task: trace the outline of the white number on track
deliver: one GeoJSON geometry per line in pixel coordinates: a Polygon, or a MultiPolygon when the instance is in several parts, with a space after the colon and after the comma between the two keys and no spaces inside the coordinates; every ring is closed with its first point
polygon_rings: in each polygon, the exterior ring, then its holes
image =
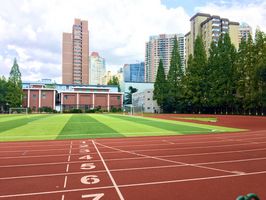
{"type": "Polygon", "coordinates": [[[86,144],[82,144],[81,143],[80,148],[86,148],[90,145],[86,144]]]}
{"type": "Polygon", "coordinates": [[[80,169],[85,170],[90,170],[96,168],[95,164],[93,163],[85,163],[81,164],[81,165],[80,169]]]}
{"type": "Polygon", "coordinates": [[[97,175],[88,175],[81,178],[81,183],[86,184],[95,184],[100,182],[100,181],[97,175]]]}
{"type": "Polygon", "coordinates": [[[93,197],[93,199],[91,200],[100,200],[104,195],[104,193],[97,193],[99,194],[94,194],[82,195],[82,198],[88,198],[93,197]]]}
{"type": "Polygon", "coordinates": [[[88,155],[83,156],[79,157],[80,160],[88,160],[92,159],[92,156],[88,155]]]}
{"type": "Polygon", "coordinates": [[[91,151],[88,149],[80,149],[80,153],[87,153],[91,151]]]}

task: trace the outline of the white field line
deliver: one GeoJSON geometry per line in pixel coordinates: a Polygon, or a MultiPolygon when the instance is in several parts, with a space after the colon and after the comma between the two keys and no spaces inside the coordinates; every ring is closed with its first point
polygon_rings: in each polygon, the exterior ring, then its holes
{"type": "MultiPolygon", "coordinates": [[[[241,174],[234,174],[219,176],[211,176],[199,178],[184,179],[172,180],[161,181],[149,182],[140,183],[130,184],[118,185],[118,187],[122,188],[131,187],[135,187],[149,185],[157,185],[164,184],[175,183],[190,182],[197,181],[210,180],[217,179],[230,178],[243,176],[262,175],[266,174],[266,171],[260,171],[258,172],[247,173],[241,174]]],[[[114,188],[114,186],[105,186],[101,187],[88,188],[76,189],[63,190],[51,191],[44,192],[26,193],[5,195],[1,195],[0,198],[10,198],[15,197],[30,196],[41,195],[50,194],[65,193],[81,191],[87,191],[94,190],[107,189],[114,188]]]]}
{"type": "MultiPolygon", "coordinates": [[[[222,154],[241,153],[248,152],[261,151],[265,151],[266,149],[266,148],[258,148],[256,149],[237,150],[233,151],[220,151],[204,153],[200,153],[182,154],[164,155],[162,156],[160,155],[154,157],[163,158],[182,157],[191,156],[213,155],[222,154]]],[[[28,164],[12,165],[6,165],[0,166],[0,168],[18,167],[37,166],[51,165],[64,164],[65,164],[69,162],[51,162],[49,163],[32,163],[28,164]]],[[[127,158],[113,158],[105,159],[105,161],[115,161],[132,160],[140,160],[146,158],[144,157],[129,157],[127,158]]],[[[70,164],[80,163],[84,161],[71,161],[71,162],[68,163],[70,164]]],[[[94,162],[101,162],[101,160],[94,160],[94,162]]],[[[112,152],[113,153],[117,153],[117,149],[116,151],[112,152]]]]}
{"type": "MultiPolygon", "coordinates": [[[[141,156],[148,158],[151,158],[157,160],[168,162],[176,164],[184,164],[184,165],[193,167],[206,169],[216,171],[224,172],[234,174],[236,173],[231,171],[225,170],[224,170],[216,168],[202,166],[194,165],[196,164],[191,164],[183,162],[179,162],[166,159],[153,156],[150,156],[146,155],[133,152],[129,151],[126,151],[118,149],[111,147],[108,148],[113,149],[114,149],[119,151],[131,154],[141,156]]],[[[96,143],[103,146],[108,147],[108,146],[98,143],[96,143]]]]}
{"type": "Polygon", "coordinates": [[[95,148],[98,153],[99,157],[100,157],[105,168],[107,173],[108,173],[109,176],[112,182],[112,183],[114,186],[117,192],[120,199],[120,200],[124,200],[124,198],[120,190],[119,189],[119,188],[116,183],[112,175],[105,162],[102,156],[97,147],[96,143],[92,140],[92,142],[95,148]]]}
{"type": "MultiPolygon", "coordinates": [[[[95,171],[85,172],[75,172],[65,173],[45,174],[40,174],[32,175],[20,176],[8,177],[4,177],[0,178],[0,180],[20,179],[34,178],[43,177],[48,177],[53,176],[51,177],[57,176],[74,175],[83,174],[90,173],[88,174],[95,173],[106,173],[106,170],[93,170],[95,171]]],[[[188,166],[185,164],[174,164],[172,165],[163,165],[147,167],[139,167],[125,168],[111,169],[110,172],[130,171],[142,170],[157,169],[172,168],[188,166]]],[[[260,158],[245,159],[235,160],[229,160],[221,161],[209,162],[193,163],[196,165],[207,165],[218,164],[235,163],[246,162],[255,161],[266,160],[266,157],[262,157],[260,158]]]]}

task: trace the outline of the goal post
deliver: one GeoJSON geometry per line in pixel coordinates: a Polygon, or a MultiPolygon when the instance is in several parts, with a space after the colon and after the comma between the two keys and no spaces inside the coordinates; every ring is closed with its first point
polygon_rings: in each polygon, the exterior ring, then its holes
{"type": "Polygon", "coordinates": [[[135,106],[131,104],[127,105],[124,105],[123,112],[125,115],[143,115],[143,107],[141,106],[135,106]]]}
{"type": "Polygon", "coordinates": [[[24,108],[18,107],[20,108],[9,108],[9,114],[28,114],[28,108],[24,108]]]}

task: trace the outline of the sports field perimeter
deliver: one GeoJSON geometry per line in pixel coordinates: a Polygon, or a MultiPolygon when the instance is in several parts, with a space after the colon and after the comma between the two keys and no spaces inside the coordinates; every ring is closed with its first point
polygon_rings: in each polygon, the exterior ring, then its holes
{"type": "Polygon", "coordinates": [[[194,199],[215,200],[236,200],[237,197],[251,193],[257,194],[261,200],[266,199],[265,189],[266,185],[266,121],[266,117],[238,116],[205,116],[212,118],[217,118],[217,122],[203,121],[188,123],[196,120],[194,116],[174,115],[160,115],[150,116],[158,118],[147,118],[108,114],[81,114],[69,114],[67,115],[38,115],[16,116],[12,115],[0,116],[1,123],[0,144],[0,199],[33,200],[139,200],[187,200],[194,199]],[[179,117],[186,118],[179,121],[179,117]],[[37,139],[42,141],[28,141],[37,139]],[[6,140],[16,140],[10,142],[6,140]]]}
{"type": "Polygon", "coordinates": [[[149,118],[112,114],[62,114],[54,115],[36,114],[34,115],[6,115],[0,116],[0,132],[1,134],[0,141],[18,141],[41,140],[55,140],[68,139],[91,138],[129,137],[138,136],[154,136],[173,135],[196,134],[223,132],[231,132],[240,131],[240,129],[231,128],[193,123],[160,119],[149,118]]]}

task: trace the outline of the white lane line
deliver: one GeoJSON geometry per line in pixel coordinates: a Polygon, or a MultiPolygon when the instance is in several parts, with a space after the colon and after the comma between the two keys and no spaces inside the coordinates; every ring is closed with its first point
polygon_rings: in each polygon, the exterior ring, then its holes
{"type": "Polygon", "coordinates": [[[182,150],[189,149],[187,150],[194,149],[203,149],[214,148],[225,147],[229,147],[242,146],[251,145],[266,144],[266,142],[259,142],[256,144],[251,144],[248,142],[246,143],[237,144],[227,145],[218,145],[208,146],[192,147],[185,147],[171,148],[167,148],[155,149],[151,149],[137,150],[133,150],[136,152],[151,151],[155,151],[172,150],[182,150]]]}
{"type": "Polygon", "coordinates": [[[85,161],[73,161],[69,162],[65,161],[63,162],[58,162],[42,163],[35,163],[37,164],[31,163],[27,164],[15,165],[8,165],[0,166],[0,168],[13,167],[23,167],[32,166],[36,166],[51,165],[56,165],[61,164],[72,163],[70,164],[74,163],[72,164],[77,163],[81,163],[85,161]]]}
{"type": "MultiPolygon", "coordinates": [[[[121,188],[124,187],[132,187],[150,185],[166,184],[173,183],[188,182],[199,181],[216,179],[230,178],[243,176],[262,175],[266,175],[266,171],[258,171],[260,172],[256,172],[241,174],[233,174],[221,176],[213,176],[198,178],[185,179],[169,180],[165,181],[149,182],[140,183],[130,184],[119,185],[117,186],[121,188]]],[[[103,189],[107,189],[114,188],[114,186],[105,186],[101,187],[87,188],[78,189],[60,190],[44,192],[29,193],[15,194],[5,195],[1,195],[0,198],[9,197],[14,197],[29,196],[40,195],[49,194],[64,193],[82,191],[86,191],[103,189]]]]}
{"type": "Polygon", "coordinates": [[[112,183],[114,186],[118,194],[118,195],[121,200],[124,200],[124,198],[115,181],[106,164],[103,158],[96,145],[93,139],[92,142],[95,148],[98,153],[99,157],[100,157],[105,168],[107,173],[108,173],[109,176],[112,182],[112,183]]]}
{"type": "Polygon", "coordinates": [[[66,188],[67,180],[67,176],[65,176],[64,183],[64,188],[66,188]]]}
{"type": "MultiPolygon", "coordinates": [[[[246,152],[265,151],[266,149],[266,148],[259,148],[255,149],[251,149],[231,151],[220,151],[205,153],[200,153],[182,154],[176,154],[160,156],[161,155],[155,155],[155,157],[162,158],[182,157],[191,156],[213,155],[220,154],[242,153],[246,152]]],[[[37,166],[54,165],[65,164],[69,162],[52,162],[50,163],[33,163],[17,165],[6,165],[0,166],[0,168],[4,168],[9,167],[7,168],[14,167],[18,167],[37,166]]],[[[114,161],[133,160],[140,160],[145,158],[143,157],[126,157],[124,158],[115,158],[105,159],[105,161],[114,161]]],[[[81,163],[84,161],[71,161],[70,164],[74,164],[81,163]]],[[[101,160],[94,160],[94,162],[101,162],[101,160]]],[[[112,153],[117,153],[118,150],[114,150],[116,151],[112,151],[112,153]]],[[[79,153],[78,155],[80,155],[79,153]]]]}
{"type": "Polygon", "coordinates": [[[67,173],[69,170],[69,164],[67,164],[66,171],[67,173]]]}
{"type": "MultiPolygon", "coordinates": [[[[235,133],[221,133],[220,135],[214,134],[216,135],[211,134],[201,135],[188,135],[168,136],[159,136],[158,139],[153,139],[155,138],[150,139],[149,142],[158,142],[162,140],[163,139],[172,139],[171,141],[175,142],[182,141],[185,143],[190,140],[194,141],[197,140],[203,140],[212,138],[213,139],[219,139],[224,140],[228,138],[238,138],[238,137],[242,138],[246,136],[250,136],[252,137],[256,135],[261,135],[265,136],[265,134],[264,134],[266,130],[262,130],[258,131],[254,131],[246,133],[247,132],[235,133]]],[[[120,139],[120,138],[116,140],[118,141],[111,141],[108,139],[101,139],[102,142],[105,142],[105,144],[117,144],[124,143],[122,144],[128,143],[126,144],[135,143],[147,143],[147,140],[142,139],[142,140],[132,138],[128,139],[120,139]]]]}
{"type": "MultiPolygon", "coordinates": [[[[266,148],[262,148],[252,149],[248,148],[250,149],[237,150],[233,151],[217,151],[213,152],[213,151],[208,153],[204,153],[186,154],[174,154],[177,156],[184,156],[199,155],[203,155],[225,153],[247,152],[249,151],[266,150],[266,148]]],[[[5,157],[0,157],[0,159],[5,159],[22,158],[43,157],[47,157],[51,156],[52,157],[56,157],[58,156],[63,157],[70,154],[53,154],[55,155],[43,155],[37,156],[39,155],[33,156],[23,156],[5,157]]],[[[155,148],[157,149],[150,149],[150,151],[154,151],[169,150],[178,150],[178,148],[171,148],[161,149],[155,148]]],[[[114,151],[102,151],[102,153],[107,154],[117,153],[117,150],[112,150],[114,151]]],[[[71,154],[73,156],[80,155],[79,153],[75,154],[71,154]]],[[[97,154],[97,152],[93,152],[89,154],[97,154]]],[[[145,149],[143,150],[134,150],[137,151],[144,151],[145,149]]],[[[168,157],[167,155],[165,156],[161,156],[164,157],[168,157]]],[[[172,155],[168,156],[171,157],[171,156],[172,155]]],[[[109,159],[104,159],[107,160],[109,159]]],[[[159,155],[158,157],[160,157],[159,155]]]]}
{"type": "Polygon", "coordinates": [[[174,161],[166,159],[153,156],[145,155],[146,154],[141,154],[129,151],[127,151],[111,147],[110,147],[106,145],[100,144],[102,143],[96,143],[99,144],[101,146],[103,146],[123,152],[135,155],[142,156],[147,158],[151,158],[157,160],[159,160],[172,163],[177,164],[184,164],[184,165],[193,167],[206,169],[216,171],[224,172],[228,173],[235,174],[234,172],[227,170],[220,169],[211,167],[201,166],[193,164],[191,164],[183,162],[174,161]]]}
{"type": "MultiPolygon", "coordinates": [[[[77,172],[65,173],[47,174],[28,175],[24,176],[6,177],[4,177],[0,178],[0,180],[19,179],[33,178],[42,177],[58,176],[71,175],[75,175],[89,173],[102,173],[107,171],[105,170],[94,170],[96,171],[84,172],[77,172]]],[[[188,165],[180,164],[175,164],[171,165],[163,165],[148,167],[139,167],[125,168],[111,169],[110,172],[129,171],[139,170],[154,169],[161,169],[166,168],[181,167],[186,166],[188,165]]],[[[247,159],[237,160],[219,161],[214,162],[210,162],[194,163],[192,164],[201,165],[222,164],[231,163],[246,162],[255,161],[266,160],[266,157],[262,158],[247,159]]],[[[238,172],[236,171],[235,171],[236,173],[238,172]]]]}
{"type": "MultiPolygon", "coordinates": [[[[0,155],[0,159],[8,159],[19,158],[23,159],[24,158],[34,158],[38,157],[36,158],[47,157],[63,157],[67,155],[69,155],[69,153],[64,153],[66,154],[58,154],[44,155],[40,155],[24,156],[17,156],[1,157],[0,155]]],[[[72,153],[71,155],[75,156],[76,155],[81,155],[78,153],[72,153]]],[[[97,152],[91,152],[91,154],[97,154],[97,152]]],[[[116,152],[114,151],[110,152],[112,153],[116,152]]],[[[74,149],[73,147],[72,149],[74,149]]]]}
{"type": "MultiPolygon", "coordinates": [[[[200,153],[182,154],[176,154],[160,156],[161,155],[156,156],[155,154],[155,157],[164,158],[180,157],[193,156],[212,155],[221,154],[240,153],[249,152],[261,151],[265,151],[266,149],[266,148],[259,148],[255,149],[251,149],[231,151],[218,151],[206,153],[200,153]]],[[[6,165],[0,166],[0,168],[13,167],[20,167],[35,166],[54,165],[65,164],[69,162],[52,162],[50,163],[33,163],[17,165],[6,165]]],[[[105,161],[116,161],[131,160],[135,160],[144,159],[144,157],[127,157],[125,158],[115,158],[105,159],[105,161]]],[[[72,161],[68,163],[74,164],[81,163],[84,161],[72,161]]],[[[112,151],[112,153],[117,153],[118,150],[114,150],[116,151],[112,151]]],[[[93,160],[96,162],[100,162],[102,160],[93,160]]],[[[78,155],[80,155],[79,153],[78,155]]]]}
{"type": "MultiPolygon", "coordinates": [[[[29,154],[31,152],[43,152],[52,151],[50,152],[57,151],[66,151],[69,149],[65,148],[60,148],[62,149],[55,148],[57,149],[38,149],[28,150],[29,154]]],[[[16,152],[22,152],[25,150],[10,150],[8,151],[1,151],[1,153],[5,153],[16,152]]]]}
{"type": "Polygon", "coordinates": [[[162,142],[164,142],[168,144],[179,144],[177,143],[171,142],[166,140],[162,140],[162,142]]]}

